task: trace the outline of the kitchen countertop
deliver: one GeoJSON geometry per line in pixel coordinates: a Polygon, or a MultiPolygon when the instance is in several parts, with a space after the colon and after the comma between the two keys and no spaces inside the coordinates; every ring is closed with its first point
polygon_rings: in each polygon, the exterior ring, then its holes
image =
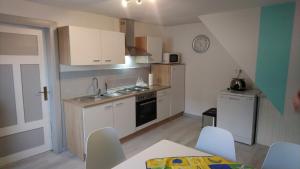
{"type": "MultiPolygon", "coordinates": [[[[80,99],[80,97],[76,98],[69,99],[63,100],[66,102],[74,104],[83,108],[86,108],[99,105],[102,104],[111,102],[127,98],[136,96],[136,95],[144,93],[145,92],[139,92],[137,93],[133,93],[121,95],[122,96],[109,97],[102,99],[80,99]]],[[[170,88],[170,86],[161,86],[155,85],[153,86],[149,86],[150,90],[146,91],[147,92],[158,91],[170,88]]]]}

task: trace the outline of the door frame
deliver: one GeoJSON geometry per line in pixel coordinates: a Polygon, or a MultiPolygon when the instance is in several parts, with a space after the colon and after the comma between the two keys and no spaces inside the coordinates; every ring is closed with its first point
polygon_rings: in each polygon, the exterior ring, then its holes
{"type": "Polygon", "coordinates": [[[55,153],[59,153],[64,150],[63,131],[62,111],[60,91],[59,70],[59,60],[57,46],[57,23],[52,21],[38,19],[19,16],[16,16],[4,14],[0,14],[0,23],[7,24],[22,26],[33,27],[38,28],[43,30],[45,39],[45,48],[47,71],[48,76],[49,92],[50,119],[51,134],[52,142],[52,148],[55,153]]]}

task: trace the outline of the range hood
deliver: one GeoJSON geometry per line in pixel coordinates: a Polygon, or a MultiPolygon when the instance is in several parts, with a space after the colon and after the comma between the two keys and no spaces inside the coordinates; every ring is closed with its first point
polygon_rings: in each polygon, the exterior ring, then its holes
{"type": "Polygon", "coordinates": [[[142,49],[135,47],[135,40],[134,29],[134,25],[135,21],[130,19],[120,19],[120,31],[124,33],[125,33],[125,43],[126,55],[133,56],[152,56],[152,55],[143,49],[142,49]]]}

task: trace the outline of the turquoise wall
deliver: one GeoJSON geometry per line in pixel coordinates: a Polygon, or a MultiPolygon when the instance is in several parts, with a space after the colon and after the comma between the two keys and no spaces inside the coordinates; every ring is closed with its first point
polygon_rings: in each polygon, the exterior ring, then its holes
{"type": "Polygon", "coordinates": [[[256,84],[261,91],[262,91],[278,110],[282,113],[284,112],[285,104],[285,98],[288,75],[288,71],[290,54],[292,40],[293,26],[296,6],[295,2],[290,2],[288,3],[278,4],[270,6],[266,6],[262,8],[261,14],[260,27],[260,32],[258,52],[256,70],[256,84]]]}

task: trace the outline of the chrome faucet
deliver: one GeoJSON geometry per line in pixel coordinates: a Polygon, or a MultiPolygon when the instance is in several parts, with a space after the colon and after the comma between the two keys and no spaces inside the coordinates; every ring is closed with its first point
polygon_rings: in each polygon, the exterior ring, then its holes
{"type": "Polygon", "coordinates": [[[93,77],[92,82],[92,84],[94,88],[93,87],[94,91],[94,95],[97,96],[101,95],[101,89],[99,87],[99,83],[97,78],[95,77],[93,77]]]}
{"type": "Polygon", "coordinates": [[[105,93],[107,93],[108,89],[108,85],[106,80],[105,82],[105,93]]]}

